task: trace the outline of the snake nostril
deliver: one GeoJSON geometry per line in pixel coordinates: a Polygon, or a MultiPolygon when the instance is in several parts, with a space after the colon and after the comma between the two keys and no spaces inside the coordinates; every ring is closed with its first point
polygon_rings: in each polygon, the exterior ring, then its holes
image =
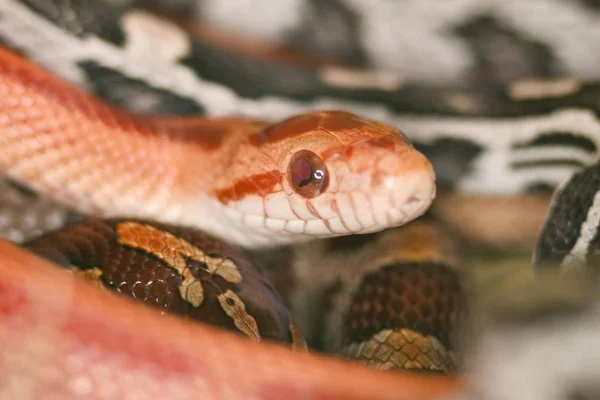
{"type": "Polygon", "coordinates": [[[416,205],[416,204],[421,202],[421,200],[418,196],[414,195],[410,197],[409,197],[407,201],[406,200],[406,205],[409,206],[416,205]]]}

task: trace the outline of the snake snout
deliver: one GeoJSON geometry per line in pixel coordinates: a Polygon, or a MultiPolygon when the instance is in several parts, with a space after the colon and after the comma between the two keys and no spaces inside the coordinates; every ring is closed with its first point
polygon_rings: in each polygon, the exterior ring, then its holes
{"type": "Polygon", "coordinates": [[[346,230],[344,233],[370,233],[405,224],[425,213],[436,194],[435,177],[432,165],[425,157],[406,142],[394,138],[381,147],[381,141],[375,144],[366,141],[355,146],[347,170],[340,181],[333,184],[337,191],[334,195],[336,210],[346,230]]]}
{"type": "Polygon", "coordinates": [[[393,192],[392,205],[392,210],[396,209],[405,216],[407,220],[411,220],[423,214],[429,207],[436,194],[435,178],[431,170],[427,169],[421,170],[409,173],[400,180],[400,184],[406,188],[399,188],[393,192]]]}
{"type": "Polygon", "coordinates": [[[387,227],[402,225],[424,214],[431,204],[436,194],[435,176],[432,165],[422,154],[413,149],[393,154],[382,159],[377,165],[372,180],[372,195],[380,198],[373,209],[375,219],[378,223],[387,227]]]}

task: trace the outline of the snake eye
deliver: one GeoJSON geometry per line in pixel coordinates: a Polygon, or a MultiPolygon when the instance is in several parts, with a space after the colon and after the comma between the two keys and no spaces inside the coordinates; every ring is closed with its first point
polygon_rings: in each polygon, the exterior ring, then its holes
{"type": "Polygon", "coordinates": [[[306,198],[312,198],[317,196],[323,192],[326,188],[328,183],[328,176],[326,167],[323,161],[315,154],[306,150],[302,150],[294,155],[291,160],[288,169],[288,178],[292,187],[297,193],[306,198]]]}

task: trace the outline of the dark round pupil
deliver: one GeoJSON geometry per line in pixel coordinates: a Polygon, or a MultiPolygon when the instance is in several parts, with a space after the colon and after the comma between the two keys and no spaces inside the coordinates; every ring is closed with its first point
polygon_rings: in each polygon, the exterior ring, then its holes
{"type": "Polygon", "coordinates": [[[294,163],[292,169],[292,176],[293,182],[296,186],[301,187],[305,186],[306,184],[310,183],[313,174],[311,162],[306,158],[302,157],[297,159],[294,163]]]}

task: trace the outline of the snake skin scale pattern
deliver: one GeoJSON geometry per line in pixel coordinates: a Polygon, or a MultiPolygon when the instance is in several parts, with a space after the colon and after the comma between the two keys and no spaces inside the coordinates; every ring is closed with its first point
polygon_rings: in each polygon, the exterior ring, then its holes
{"type": "Polygon", "coordinates": [[[466,333],[465,325],[468,320],[468,301],[465,288],[456,270],[443,265],[432,263],[407,263],[386,266],[365,276],[359,288],[355,290],[350,309],[346,312],[342,340],[344,349],[342,353],[351,359],[368,359],[370,364],[382,363],[382,369],[401,368],[450,372],[456,369],[458,364],[454,358],[453,351],[466,333]],[[377,344],[378,350],[372,349],[377,344]]]}
{"type": "Polygon", "coordinates": [[[435,337],[430,335],[424,335],[410,329],[391,330],[385,329],[376,334],[366,341],[355,343],[346,348],[343,354],[349,359],[379,370],[406,370],[424,372],[455,373],[457,369],[456,356],[435,337]]]}
{"type": "MultiPolygon", "coordinates": [[[[381,115],[424,114],[402,126],[421,135],[414,145],[434,163],[439,187],[451,190],[489,181],[492,194],[506,179],[513,192],[526,192],[540,187],[549,191],[576,170],[574,177],[557,190],[533,258],[539,270],[560,264],[562,268],[594,266],[600,262],[600,166],[596,163],[600,140],[597,134],[599,84],[568,80],[554,83],[560,95],[529,97],[533,91],[511,83],[516,79],[532,76],[550,78],[574,72],[597,80],[597,73],[581,64],[584,45],[573,50],[571,60],[565,60],[564,48],[574,49],[571,32],[564,32],[565,41],[558,44],[556,34],[535,35],[542,19],[519,18],[524,3],[488,2],[479,15],[469,6],[458,7],[454,15],[437,28],[450,38],[443,46],[447,51],[454,40],[460,40],[470,62],[449,64],[431,62],[420,70],[397,63],[408,77],[449,83],[460,77],[465,88],[421,91],[412,81],[394,91],[350,90],[325,79],[325,75],[251,62],[191,40],[191,50],[181,58],[164,62],[171,67],[190,69],[199,81],[218,82],[239,95],[250,112],[265,113],[258,105],[265,94],[301,102],[322,95],[389,106],[381,115]],[[502,143],[471,136],[483,128],[492,139],[506,131],[521,133],[502,143]],[[485,167],[500,159],[506,164],[489,171],[485,167]],[[500,171],[507,174],[500,179],[480,179],[500,171]],[[429,120],[432,113],[443,117],[437,124],[429,120]],[[547,158],[548,149],[562,152],[547,158]],[[499,53],[514,55],[502,61],[499,53]]],[[[285,247],[267,256],[266,264],[281,264],[277,274],[263,273],[261,258],[247,258],[244,252],[202,233],[183,228],[141,220],[94,220],[78,223],[80,216],[45,199],[38,198],[7,181],[0,184],[6,195],[0,196],[0,234],[47,258],[102,287],[140,301],[160,311],[219,326],[254,340],[277,341],[297,350],[308,346],[296,322],[297,294],[302,284],[295,259],[301,251],[285,247]],[[75,221],[61,230],[38,236],[75,221]]],[[[369,258],[369,242],[390,232],[358,238],[368,244],[349,245],[347,252],[359,259],[346,273],[362,277],[354,287],[344,275],[314,276],[313,286],[326,291],[322,305],[341,315],[332,323],[331,313],[318,317],[321,331],[340,333],[334,340],[325,340],[324,351],[382,370],[405,370],[452,374],[462,370],[463,354],[459,342],[468,336],[471,300],[461,272],[452,256],[432,245],[428,250],[430,257],[399,259],[377,263],[369,258]]],[[[394,65],[394,56],[384,61],[376,50],[384,41],[369,22],[378,15],[354,0],[297,0],[299,17],[289,21],[286,32],[260,21],[266,28],[261,32],[281,37],[286,44],[300,45],[358,66],[394,65]],[[323,38],[329,33],[331,39],[344,36],[344,45],[334,49],[323,38]],[[323,20],[334,20],[335,24],[314,30],[323,20]]],[[[178,88],[171,91],[127,74],[131,71],[104,64],[91,53],[75,61],[81,84],[109,102],[137,111],[171,114],[212,114],[215,109],[178,88]]],[[[43,7],[44,0],[22,0],[30,10],[80,39],[91,33],[119,50],[130,49],[128,26],[114,12],[98,17],[102,7],[77,0],[55,0],[56,9],[43,7]],[[61,14],[71,6],[74,17],[70,19],[61,14]]],[[[589,9],[590,20],[598,19],[596,0],[563,1],[539,0],[536,5],[550,4],[572,16],[589,9]]],[[[218,7],[228,0],[181,1],[175,7],[185,3],[185,13],[191,13],[195,2],[201,18],[220,20],[218,7]]],[[[429,9],[412,1],[407,13],[429,9]]],[[[0,30],[0,41],[11,43],[12,36],[0,30]]],[[[416,242],[426,237],[428,243],[435,242],[434,237],[416,234],[416,242]]],[[[232,12],[224,25],[236,26],[232,12]]],[[[144,25],[145,15],[132,13],[144,25]]],[[[437,41],[431,39],[429,51],[436,48],[437,41]]],[[[319,265],[327,267],[327,252],[319,265]]]]}
{"type": "Polygon", "coordinates": [[[26,248],[63,266],[83,272],[88,278],[97,281],[102,286],[167,312],[177,314],[189,319],[201,321],[244,334],[254,340],[272,340],[290,344],[295,348],[305,348],[304,339],[292,320],[287,309],[259,269],[246,260],[242,252],[200,231],[161,224],[130,220],[91,220],[71,225],[25,243],[26,248]]]}

